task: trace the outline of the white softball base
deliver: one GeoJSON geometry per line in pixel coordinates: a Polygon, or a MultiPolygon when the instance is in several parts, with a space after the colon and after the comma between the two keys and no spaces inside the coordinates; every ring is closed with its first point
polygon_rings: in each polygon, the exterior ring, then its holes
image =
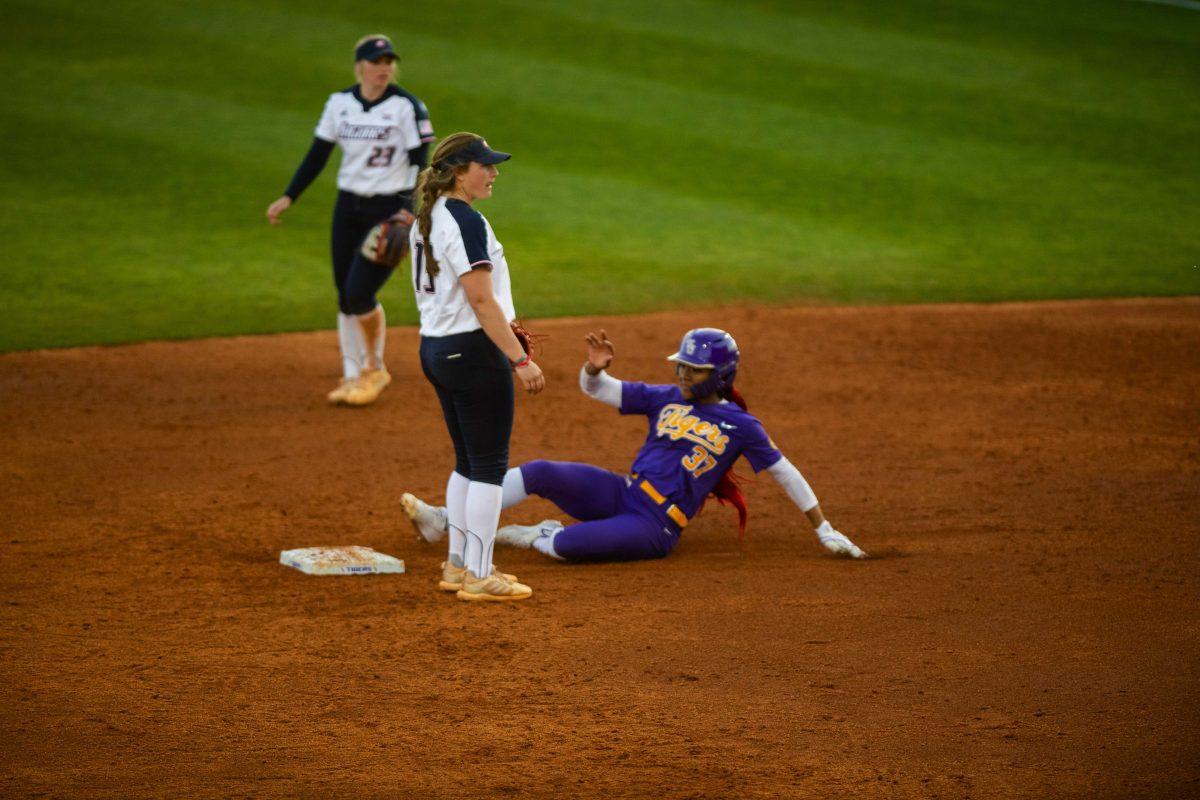
{"type": "Polygon", "coordinates": [[[336,547],[313,547],[281,551],[279,563],[311,575],[347,575],[405,573],[404,561],[364,546],[338,546],[336,547]]]}

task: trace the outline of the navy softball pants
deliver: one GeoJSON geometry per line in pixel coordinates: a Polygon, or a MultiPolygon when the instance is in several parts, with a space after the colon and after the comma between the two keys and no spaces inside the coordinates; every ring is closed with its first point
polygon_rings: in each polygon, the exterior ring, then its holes
{"type": "Polygon", "coordinates": [[[436,391],[455,450],[455,471],[472,481],[501,485],[508,466],[508,458],[514,411],[514,392],[512,370],[507,358],[482,330],[442,337],[421,337],[420,356],[423,372],[436,391]]]}
{"type": "Polygon", "coordinates": [[[359,249],[366,235],[373,226],[393,215],[402,208],[412,208],[411,192],[366,197],[340,190],[333,211],[331,241],[331,252],[334,281],[337,289],[339,310],[343,313],[358,315],[369,313],[377,304],[376,295],[394,269],[375,264],[362,256],[359,249]]]}

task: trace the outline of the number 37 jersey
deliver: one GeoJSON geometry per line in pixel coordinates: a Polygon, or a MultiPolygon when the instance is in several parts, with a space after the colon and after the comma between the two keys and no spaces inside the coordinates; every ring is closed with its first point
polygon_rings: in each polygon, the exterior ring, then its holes
{"type": "Polygon", "coordinates": [[[645,414],[649,421],[649,433],[632,466],[632,472],[649,483],[690,519],[700,510],[706,497],[739,457],[744,455],[755,472],[771,467],[783,457],[768,436],[758,419],[732,402],[702,404],[687,402],[678,386],[658,385],[623,381],[620,414],[645,414]]]}
{"type": "Polygon", "coordinates": [[[362,99],[357,86],[333,94],[329,97],[315,131],[315,137],[338,144],[344,152],[337,181],[338,189],[361,195],[393,194],[411,190],[416,186],[419,167],[409,161],[407,152],[435,139],[428,113],[419,99],[397,86],[391,85],[377,101],[367,102],[362,99]]]}

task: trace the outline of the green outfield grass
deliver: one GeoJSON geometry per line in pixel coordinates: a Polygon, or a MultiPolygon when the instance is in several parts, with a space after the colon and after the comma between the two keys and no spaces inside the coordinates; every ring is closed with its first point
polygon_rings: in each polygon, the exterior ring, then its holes
{"type": "MultiPolygon", "coordinates": [[[[404,55],[399,81],[426,101],[439,134],[472,129],[513,154],[484,210],[507,248],[520,311],[533,317],[709,305],[716,301],[877,303],[1198,294],[1200,285],[1200,11],[1123,0],[1022,4],[994,0],[888,3],[541,0],[458,2],[334,6],[312,0],[229,0],[190,5],[121,0],[89,5],[63,0],[8,0],[0,14],[1,135],[0,206],[6,273],[0,292],[0,350],[332,327],[335,311],[326,251],[335,162],[275,230],[263,218],[306,150],[327,93],[352,84],[349,49],[358,36],[378,30],[393,35],[404,55]]],[[[382,293],[392,324],[416,321],[408,281],[400,274],[382,293]]]]}

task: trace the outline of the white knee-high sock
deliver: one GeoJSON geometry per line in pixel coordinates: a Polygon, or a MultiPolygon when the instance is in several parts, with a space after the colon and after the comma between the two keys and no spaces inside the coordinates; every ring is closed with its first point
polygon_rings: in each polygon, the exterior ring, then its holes
{"type": "Polygon", "coordinates": [[[382,367],[384,363],[384,352],[386,340],[387,321],[384,309],[381,303],[377,303],[376,307],[379,313],[379,321],[380,333],[375,344],[375,354],[378,364],[382,367]]]}
{"type": "Polygon", "coordinates": [[[503,491],[501,486],[471,480],[467,495],[466,513],[467,521],[467,540],[464,560],[466,567],[478,577],[487,577],[492,571],[492,555],[502,502],[503,491]]]}
{"type": "Polygon", "coordinates": [[[502,509],[508,509],[528,498],[524,483],[523,476],[519,468],[514,467],[507,471],[503,480],[503,496],[502,509]]]}
{"type": "Polygon", "coordinates": [[[556,537],[562,528],[549,535],[540,536],[532,542],[532,548],[556,560],[565,560],[556,550],[554,546],[554,541],[556,537]]]}
{"type": "Polygon", "coordinates": [[[359,334],[362,350],[362,370],[383,369],[381,357],[383,346],[382,340],[386,337],[385,323],[382,306],[376,305],[370,312],[353,317],[359,329],[359,334]]]}
{"type": "Polygon", "coordinates": [[[337,319],[337,328],[343,368],[343,376],[348,379],[354,379],[358,377],[365,359],[365,350],[362,338],[361,329],[355,317],[339,312],[337,319]]]}
{"type": "Polygon", "coordinates": [[[448,527],[449,550],[448,559],[454,566],[463,567],[466,543],[467,517],[466,513],[468,489],[470,482],[466,477],[454,471],[449,478],[446,489],[446,508],[448,527]]]}

